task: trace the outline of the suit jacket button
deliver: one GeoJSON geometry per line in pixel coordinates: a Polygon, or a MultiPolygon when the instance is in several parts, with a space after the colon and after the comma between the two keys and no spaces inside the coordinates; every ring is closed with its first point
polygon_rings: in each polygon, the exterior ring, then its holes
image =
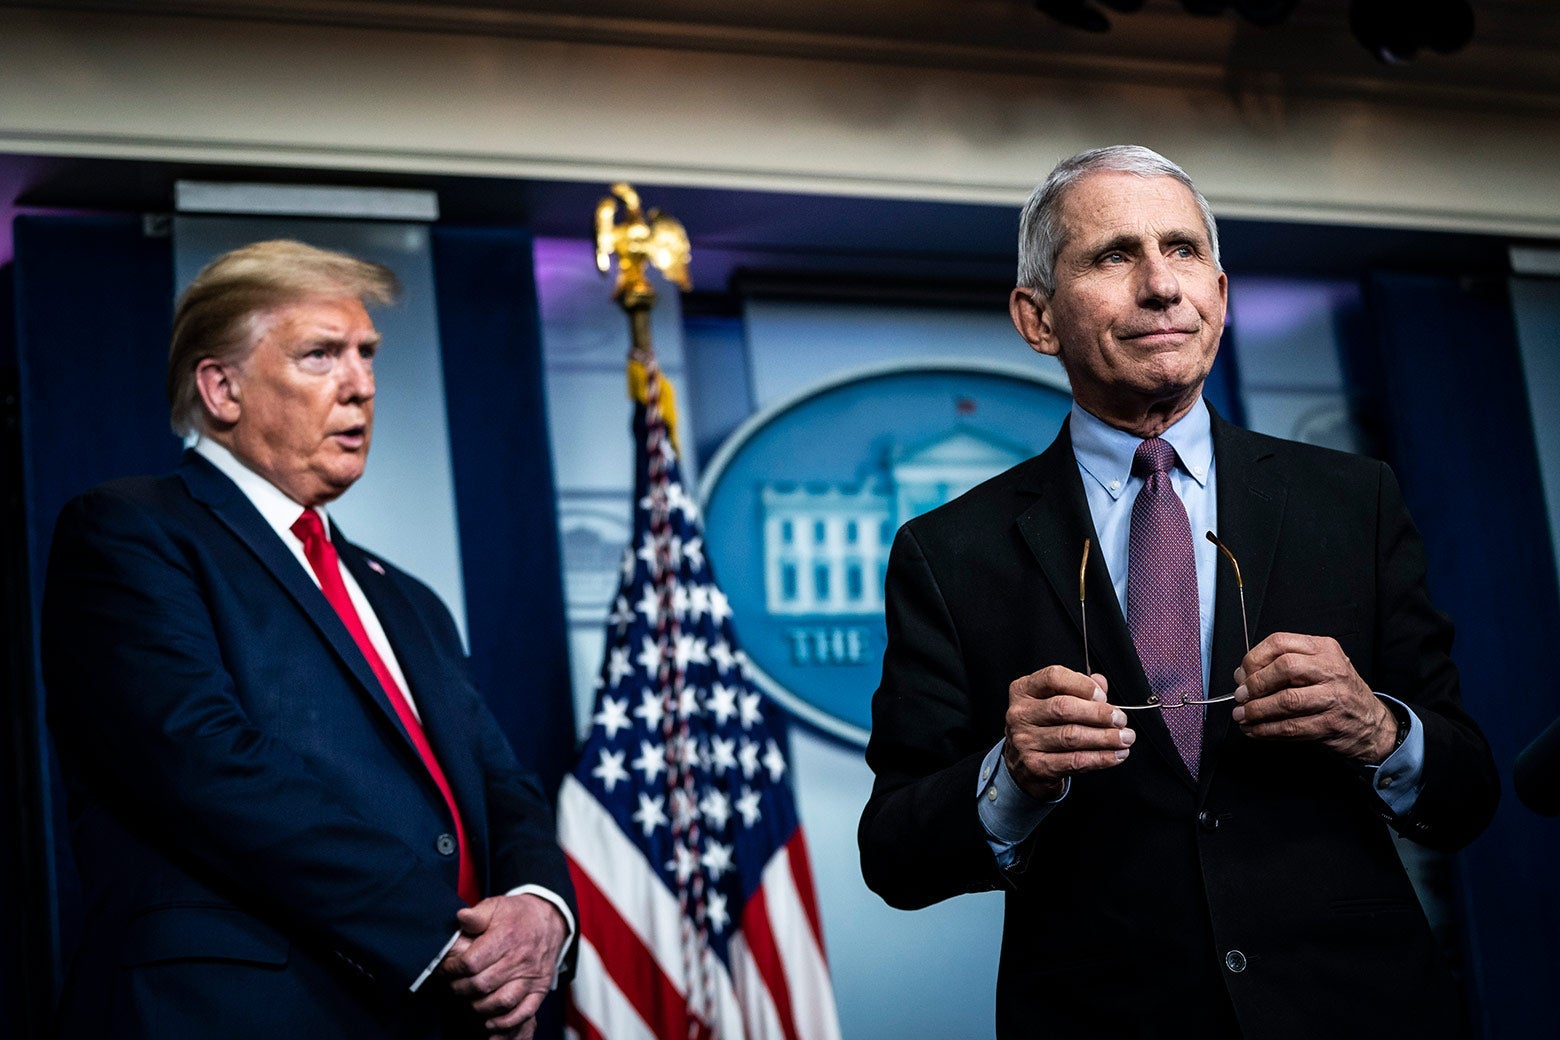
{"type": "Polygon", "coordinates": [[[1200,828],[1206,831],[1211,831],[1215,830],[1219,827],[1220,823],[1218,815],[1209,811],[1206,810],[1199,812],[1197,817],[1200,828]]]}
{"type": "Polygon", "coordinates": [[[1235,949],[1227,952],[1224,959],[1225,966],[1232,973],[1238,974],[1247,969],[1247,958],[1242,951],[1235,949]]]}
{"type": "Polygon", "coordinates": [[[440,855],[447,857],[456,855],[458,849],[458,845],[454,836],[448,833],[444,833],[439,835],[436,841],[436,849],[440,855]]]}

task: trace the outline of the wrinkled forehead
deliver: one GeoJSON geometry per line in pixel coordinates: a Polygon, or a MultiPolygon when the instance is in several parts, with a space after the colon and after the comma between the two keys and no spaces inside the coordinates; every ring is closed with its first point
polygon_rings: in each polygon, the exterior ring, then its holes
{"type": "Polygon", "coordinates": [[[1146,175],[1117,171],[1094,171],[1081,177],[1064,191],[1059,208],[1061,228],[1060,248],[1095,245],[1125,236],[1133,237],[1174,235],[1191,236],[1206,242],[1208,234],[1201,210],[1191,190],[1176,178],[1165,175],[1146,175]]]}
{"type": "Polygon", "coordinates": [[[381,338],[362,300],[354,295],[321,294],[301,297],[273,304],[253,311],[247,319],[248,353],[264,341],[281,344],[309,341],[363,345],[377,345],[381,338]]]}

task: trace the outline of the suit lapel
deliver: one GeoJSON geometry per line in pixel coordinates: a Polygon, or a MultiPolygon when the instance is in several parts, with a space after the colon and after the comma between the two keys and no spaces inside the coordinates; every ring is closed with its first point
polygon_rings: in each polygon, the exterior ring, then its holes
{"type": "Polygon", "coordinates": [[[476,809],[481,803],[475,797],[482,787],[477,755],[471,752],[468,733],[461,728],[459,713],[445,709],[441,694],[451,680],[439,663],[447,657],[439,652],[414,606],[390,576],[382,563],[347,540],[333,523],[333,542],[343,563],[363,591],[388,638],[417,707],[424,733],[461,809],[468,840],[479,844],[472,850],[478,864],[485,862],[481,844],[487,840],[476,809]]]}
{"type": "MultiPolygon", "coordinates": [[[[1245,613],[1253,646],[1264,636],[1260,621],[1276,547],[1280,534],[1287,494],[1274,454],[1259,439],[1213,414],[1219,536],[1238,560],[1245,590],[1245,613]]],[[[1234,568],[1221,558],[1218,565],[1209,696],[1222,696],[1234,690],[1233,673],[1244,655],[1246,647],[1240,600],[1234,568]]],[[[1205,748],[1216,749],[1232,738],[1232,701],[1210,706],[1205,733],[1205,748]]],[[[1205,754],[1201,780],[1204,791],[1217,767],[1218,754],[1205,754]]]]}
{"type": "MultiPolygon", "coordinates": [[[[1089,655],[1093,670],[1106,675],[1112,704],[1146,704],[1151,691],[1101,554],[1072,447],[1069,423],[1065,423],[1054,443],[1032,463],[1019,488],[1036,499],[1017,519],[1018,528],[1081,639],[1084,627],[1079,595],[1079,567],[1086,538],[1093,545],[1085,577],[1089,655]]],[[[1130,712],[1129,725],[1153,746],[1173,772],[1190,785],[1191,780],[1159,711],[1152,709],[1130,712]]],[[[1081,652],[1074,661],[1062,662],[1081,671],[1084,664],[1081,652]]]]}
{"type": "Polygon", "coordinates": [[[177,471],[194,498],[202,503],[248,547],[263,567],[272,575],[327,642],[333,652],[357,680],[360,690],[401,736],[407,751],[420,762],[417,753],[372,669],[335,610],[284,543],[238,487],[210,463],[193,451],[187,451],[177,471]]]}

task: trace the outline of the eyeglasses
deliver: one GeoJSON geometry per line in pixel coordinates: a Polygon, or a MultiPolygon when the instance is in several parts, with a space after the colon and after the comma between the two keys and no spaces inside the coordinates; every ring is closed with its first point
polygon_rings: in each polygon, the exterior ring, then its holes
{"type": "MultiPolygon", "coordinates": [[[[1083,635],[1085,662],[1085,674],[1093,674],[1088,641],[1087,605],[1086,596],[1086,573],[1091,550],[1091,539],[1085,539],[1079,573],[1079,596],[1083,635]]],[[[1251,648],[1242,575],[1238,562],[1227,546],[1213,532],[1207,531],[1206,538],[1216,546],[1234,570],[1237,585],[1246,650],[1248,654],[1251,648]]],[[[1126,711],[1155,708],[1166,709],[1215,704],[1234,700],[1234,694],[1205,699],[1185,698],[1174,704],[1163,704],[1157,694],[1150,693],[1147,703],[1139,705],[1114,705],[1126,711]]]]}

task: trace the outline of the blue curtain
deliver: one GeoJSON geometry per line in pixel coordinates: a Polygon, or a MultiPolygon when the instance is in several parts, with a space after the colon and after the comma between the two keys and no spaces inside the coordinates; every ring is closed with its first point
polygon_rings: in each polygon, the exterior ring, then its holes
{"type": "MultiPolygon", "coordinates": [[[[169,240],[146,232],[140,217],[23,217],[14,221],[14,275],[24,523],[33,636],[54,520],[63,504],[76,493],[104,480],[131,473],[167,471],[181,450],[167,423],[163,382],[172,305],[172,266],[169,240]]],[[[50,948],[29,951],[30,957],[46,956],[57,991],[63,952],[73,949],[80,925],[79,889],[70,855],[59,781],[42,727],[41,688],[34,663],[30,697],[39,775],[34,809],[42,816],[39,881],[52,889],[39,892],[7,888],[5,898],[33,900],[52,911],[46,935],[28,937],[50,948]]]]}
{"type": "Polygon", "coordinates": [[[1556,715],[1560,693],[1552,660],[1553,641],[1560,636],[1560,597],[1513,320],[1504,281],[1378,273],[1367,280],[1366,296],[1380,352],[1376,373],[1387,451],[1427,545],[1431,597],[1457,624],[1456,650],[1465,704],[1487,734],[1506,784],[1502,803],[1492,827],[1461,855],[1462,886],[1475,1017],[1485,1037],[1560,1036],[1560,1007],[1553,990],[1560,973],[1560,886],[1554,882],[1560,857],[1560,827],[1527,811],[1510,795],[1509,776],[1516,753],[1556,715]]]}
{"type": "Polygon", "coordinates": [[[573,762],[575,740],[559,540],[545,402],[540,328],[530,234],[521,230],[435,227],[432,243],[473,671],[521,760],[540,774],[551,796],[573,762]]]}

